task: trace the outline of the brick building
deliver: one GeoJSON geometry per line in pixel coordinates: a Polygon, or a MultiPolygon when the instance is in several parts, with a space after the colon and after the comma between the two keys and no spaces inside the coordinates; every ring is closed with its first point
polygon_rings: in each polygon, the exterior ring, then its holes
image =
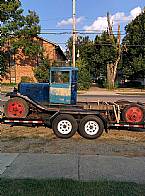
{"type": "MultiPolygon", "coordinates": [[[[25,56],[21,49],[19,51],[10,58],[10,69],[8,74],[2,79],[2,83],[17,83],[21,82],[21,77],[23,76],[27,76],[31,78],[32,80],[32,81],[36,82],[36,77],[35,79],[33,69],[37,66],[39,66],[39,61],[38,57],[30,58],[29,56],[25,56]]],[[[37,37],[36,39],[38,40],[40,44],[44,49],[44,55],[51,63],[56,62],[63,62],[67,59],[66,58],[63,52],[60,47],[60,46],[41,37],[37,37]]]]}

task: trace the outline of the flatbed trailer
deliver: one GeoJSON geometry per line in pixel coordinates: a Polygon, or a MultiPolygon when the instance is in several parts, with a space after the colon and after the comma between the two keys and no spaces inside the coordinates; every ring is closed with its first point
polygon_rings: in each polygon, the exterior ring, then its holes
{"type": "MultiPolygon", "coordinates": [[[[62,138],[69,138],[73,136],[77,132],[83,137],[89,139],[96,139],[102,135],[103,131],[107,132],[112,127],[116,127],[116,128],[120,127],[129,128],[140,128],[145,132],[145,125],[144,116],[142,121],[138,122],[131,122],[123,121],[122,116],[123,111],[125,107],[133,106],[133,109],[138,108],[143,110],[143,115],[144,115],[145,111],[145,103],[135,103],[124,101],[120,101],[112,103],[110,102],[99,102],[101,101],[93,102],[79,102],[75,105],[65,104],[50,104],[42,105],[21,94],[17,92],[8,94],[11,98],[12,103],[16,102],[21,105],[22,103],[27,106],[26,116],[22,118],[17,117],[19,116],[8,117],[4,112],[0,122],[6,124],[10,124],[11,126],[15,126],[19,125],[24,126],[44,126],[50,128],[52,128],[56,136],[62,138]]],[[[12,112],[17,114],[22,111],[20,107],[20,110],[12,112]]],[[[4,105],[7,107],[9,102],[4,105]]],[[[15,106],[12,106],[12,109],[15,109],[15,106]]],[[[140,109],[138,112],[140,113],[140,109]]]]}
{"type": "Polygon", "coordinates": [[[4,104],[4,111],[0,120],[1,123],[7,123],[13,125],[20,125],[43,126],[47,127],[52,128],[57,137],[63,138],[67,138],[71,137],[78,131],[79,134],[85,138],[90,139],[94,139],[100,137],[104,130],[106,133],[110,127],[127,127],[125,128],[134,127],[145,128],[145,103],[139,103],[131,102],[124,100],[120,100],[116,102],[106,102],[102,101],[88,102],[77,102],[77,68],[69,67],[52,67],[50,70],[50,83],[20,83],[18,87],[18,91],[16,88],[13,92],[6,94],[11,98],[4,104]]]}

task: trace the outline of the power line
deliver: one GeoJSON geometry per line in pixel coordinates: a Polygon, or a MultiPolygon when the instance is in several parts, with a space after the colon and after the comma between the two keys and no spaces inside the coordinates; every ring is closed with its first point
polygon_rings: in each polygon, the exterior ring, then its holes
{"type": "MultiPolygon", "coordinates": [[[[124,42],[124,43],[120,45],[124,46],[125,45],[127,47],[145,47],[145,45],[143,45],[137,44],[139,45],[135,44],[128,44],[124,42]]],[[[113,44],[111,43],[98,43],[98,44],[93,42],[94,41],[92,41],[94,45],[97,46],[113,46],[113,44]]],[[[61,45],[65,45],[69,43],[67,42],[54,42],[59,45],[60,44],[61,45]]],[[[76,43],[77,46],[85,45],[87,43],[76,43]]]]}
{"type": "MultiPolygon", "coordinates": [[[[36,34],[40,35],[38,34],[45,35],[72,35],[72,31],[58,32],[45,32],[42,31],[42,32],[36,34]]],[[[79,35],[102,35],[102,32],[82,32],[76,31],[76,34],[79,35]]],[[[138,37],[144,35],[145,35],[144,33],[140,33],[139,35],[138,33],[138,37]]],[[[122,33],[119,35],[125,36],[126,35],[125,31],[124,33],[122,33]]],[[[119,33],[114,33],[111,35],[113,35],[117,36],[118,34],[119,33]]],[[[14,36],[14,34],[8,33],[7,34],[7,35],[11,35],[14,36]]],[[[129,34],[132,35],[134,34],[129,34]]]]}
{"type": "MultiPolygon", "coordinates": [[[[61,32],[42,32],[44,31],[40,32],[40,34],[44,34],[57,35],[68,35],[72,34],[71,30],[69,33],[69,31],[61,32]]],[[[76,31],[76,34],[81,35],[102,35],[102,32],[82,32],[76,31]]],[[[123,36],[124,35],[126,35],[125,31],[124,33],[119,34],[123,36]]],[[[115,34],[114,32],[113,35],[118,35],[117,30],[115,34]]],[[[139,35],[145,35],[145,34],[140,33],[139,35]]]]}
{"type": "MultiPolygon", "coordinates": [[[[72,18],[72,16],[67,16],[69,17],[65,17],[65,19],[63,18],[59,19],[61,18],[54,18],[40,19],[39,17],[39,21],[56,21],[60,20],[58,21],[65,20],[69,20],[67,19],[72,18]]],[[[112,19],[113,22],[126,22],[131,21],[134,19],[112,19]]],[[[94,20],[92,21],[96,21],[98,17],[90,18],[92,17],[84,17],[84,20],[90,21],[94,20]]],[[[105,16],[101,18],[107,17],[105,16]]],[[[77,18],[79,18],[78,16],[77,18]]]]}
{"type": "MultiPolygon", "coordinates": [[[[122,46],[131,47],[145,47],[145,45],[137,44],[127,44],[125,41],[122,45],[121,43],[122,46]]],[[[92,39],[92,43],[96,46],[113,46],[113,44],[111,43],[104,43],[106,42],[100,43],[95,43],[92,39]]],[[[69,43],[67,42],[55,42],[55,44],[62,45],[66,45],[69,43]]],[[[76,42],[76,46],[79,46],[87,44],[85,43],[80,43],[76,42]]]]}
{"type": "MultiPolygon", "coordinates": [[[[46,30],[51,31],[64,31],[62,30],[66,31],[70,31],[73,29],[67,28],[58,28],[60,29],[56,28],[41,28],[42,32],[44,30],[48,31],[46,30]]],[[[81,32],[79,31],[84,32],[100,32],[100,33],[103,31],[99,30],[90,30],[80,29],[76,29],[77,32],[81,32]]],[[[119,32],[117,30],[115,31],[115,29],[113,32],[119,32]]],[[[125,32],[123,31],[122,31],[120,32],[125,32]]],[[[104,31],[105,31],[105,30],[104,29],[104,31]]]]}

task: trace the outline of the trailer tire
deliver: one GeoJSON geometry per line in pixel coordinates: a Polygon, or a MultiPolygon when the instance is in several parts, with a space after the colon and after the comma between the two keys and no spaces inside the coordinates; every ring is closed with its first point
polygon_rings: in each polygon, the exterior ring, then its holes
{"type": "Polygon", "coordinates": [[[101,136],[103,132],[104,128],[104,126],[103,122],[99,117],[92,115],[87,115],[89,116],[85,116],[80,122],[79,127],[79,134],[83,137],[87,139],[95,139],[101,136]]]}
{"type": "Polygon", "coordinates": [[[143,107],[141,105],[137,104],[131,104],[127,106],[123,109],[122,113],[122,117],[123,121],[127,122],[136,123],[143,122],[145,118],[145,111],[143,107]]]}
{"type": "Polygon", "coordinates": [[[76,119],[72,116],[68,114],[61,114],[59,115],[53,120],[52,124],[52,128],[54,132],[57,137],[66,139],[72,137],[76,132],[78,128],[78,125],[76,119]]]}
{"type": "Polygon", "coordinates": [[[4,107],[4,111],[5,117],[10,118],[25,118],[27,115],[29,111],[29,107],[27,103],[24,99],[17,97],[13,97],[15,98],[11,98],[5,103],[4,107]]]}

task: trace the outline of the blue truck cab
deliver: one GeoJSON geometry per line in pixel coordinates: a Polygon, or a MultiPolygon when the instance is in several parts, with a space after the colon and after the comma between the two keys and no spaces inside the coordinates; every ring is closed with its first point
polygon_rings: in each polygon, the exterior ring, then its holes
{"type": "Polygon", "coordinates": [[[50,103],[54,103],[71,104],[76,104],[77,100],[77,76],[78,78],[77,70],[78,70],[77,68],[69,67],[52,67],[50,70],[50,82],[49,99],[50,103]]]}
{"type": "Polygon", "coordinates": [[[20,83],[18,87],[18,92],[22,95],[24,95],[28,97],[35,102],[37,102],[44,105],[53,103],[56,104],[76,104],[77,100],[77,83],[78,73],[78,69],[73,67],[51,67],[50,70],[50,79],[49,83],[20,83]]]}

